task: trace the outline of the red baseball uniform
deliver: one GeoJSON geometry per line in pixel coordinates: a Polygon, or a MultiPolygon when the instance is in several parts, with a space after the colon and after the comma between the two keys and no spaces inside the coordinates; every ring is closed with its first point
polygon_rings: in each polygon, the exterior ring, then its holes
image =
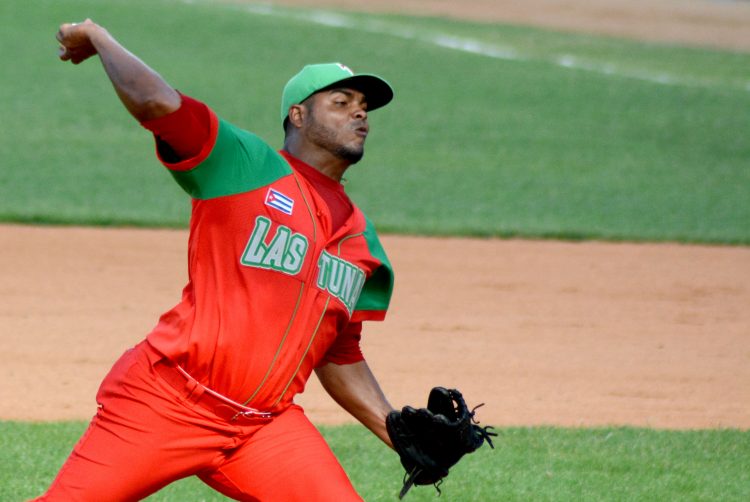
{"type": "Polygon", "coordinates": [[[189,280],[180,302],[163,316],[144,342],[125,353],[106,377],[97,396],[100,409],[46,495],[47,500],[137,500],[182,477],[196,475],[226,495],[243,500],[359,500],[350,482],[318,432],[293,402],[315,367],[330,362],[345,364],[363,360],[358,344],[362,320],[383,320],[394,284],[391,267],[370,222],[344,193],[341,185],[285,152],[276,152],[258,137],[221,120],[204,105],[183,96],[183,106],[174,114],[144,125],[157,133],[160,157],[179,184],[193,198],[188,249],[189,280]]]}

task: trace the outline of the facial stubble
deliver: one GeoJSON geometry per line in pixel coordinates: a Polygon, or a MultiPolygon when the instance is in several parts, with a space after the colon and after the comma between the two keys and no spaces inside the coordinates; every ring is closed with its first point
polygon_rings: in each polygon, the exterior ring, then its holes
{"type": "MultiPolygon", "coordinates": [[[[309,140],[318,146],[330,152],[337,157],[350,163],[354,164],[361,160],[364,154],[364,141],[358,145],[343,144],[337,137],[340,131],[327,126],[316,120],[314,109],[310,106],[309,113],[306,119],[309,140]]],[[[351,127],[354,129],[360,125],[354,123],[351,127]]]]}

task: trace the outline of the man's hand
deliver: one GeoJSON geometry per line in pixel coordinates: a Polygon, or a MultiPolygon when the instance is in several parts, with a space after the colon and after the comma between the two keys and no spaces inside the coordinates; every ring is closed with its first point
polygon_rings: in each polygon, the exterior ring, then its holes
{"type": "Polygon", "coordinates": [[[92,56],[97,54],[97,50],[91,40],[91,36],[94,30],[102,29],[88,18],[82,23],[68,23],[61,25],[57,33],[56,38],[60,44],[59,53],[60,59],[64,61],[70,61],[74,64],[78,64],[92,56]]]}
{"type": "Polygon", "coordinates": [[[78,64],[94,55],[98,55],[105,70],[113,85],[118,96],[131,115],[141,122],[161,117],[178,109],[181,104],[181,98],[178,92],[166,83],[162,77],[116,41],[107,30],[89,19],[81,23],[67,23],[60,26],[56,36],[60,45],[59,56],[61,60],[78,64]]]}

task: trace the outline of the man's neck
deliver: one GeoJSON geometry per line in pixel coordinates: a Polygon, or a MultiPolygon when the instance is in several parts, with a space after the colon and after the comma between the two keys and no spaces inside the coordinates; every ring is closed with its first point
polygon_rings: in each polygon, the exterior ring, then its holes
{"type": "Polygon", "coordinates": [[[351,163],[338,157],[326,150],[310,148],[304,148],[292,142],[286,142],[283,147],[284,150],[293,156],[318,170],[325,175],[339,182],[341,181],[344,173],[351,163]]]}

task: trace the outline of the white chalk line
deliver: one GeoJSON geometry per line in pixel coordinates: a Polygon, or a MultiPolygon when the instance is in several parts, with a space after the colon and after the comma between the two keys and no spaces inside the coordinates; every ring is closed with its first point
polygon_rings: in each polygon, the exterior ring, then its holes
{"type": "MultiPolygon", "coordinates": [[[[590,61],[575,55],[565,54],[557,55],[551,58],[540,58],[525,54],[514,47],[484,42],[480,40],[457,36],[451,34],[430,32],[385,21],[372,19],[364,20],[341,13],[322,10],[294,10],[282,9],[269,4],[258,3],[235,5],[242,10],[253,14],[271,16],[336,28],[361,31],[425,43],[434,46],[495,59],[522,62],[544,62],[561,68],[584,71],[607,76],[635,79],[661,85],[712,88],[718,87],[715,82],[688,78],[667,73],[654,73],[644,69],[640,70],[625,69],[613,64],[590,61]]],[[[739,84],[740,89],[750,92],[750,81],[739,84]]],[[[197,3],[201,0],[181,0],[185,3],[197,3]]]]}

